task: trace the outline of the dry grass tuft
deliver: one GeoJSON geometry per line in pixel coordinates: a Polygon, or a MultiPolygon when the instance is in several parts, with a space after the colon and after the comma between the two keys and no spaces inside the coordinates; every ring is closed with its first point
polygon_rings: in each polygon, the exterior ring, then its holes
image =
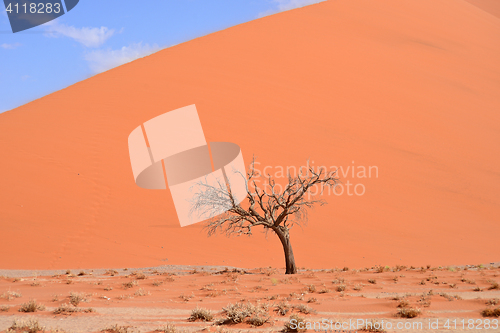
{"type": "Polygon", "coordinates": [[[353,290],[357,291],[361,291],[363,287],[362,283],[361,285],[358,284],[354,286],[353,289],[353,290]]]}
{"type": "Polygon", "coordinates": [[[0,295],[0,298],[4,299],[9,300],[22,297],[22,294],[20,292],[8,291],[0,295]]]}
{"type": "Polygon", "coordinates": [[[358,331],[364,332],[383,333],[387,332],[383,329],[383,324],[382,324],[375,320],[371,320],[370,322],[366,322],[364,327],[358,331]]]}
{"type": "Polygon", "coordinates": [[[172,324],[168,323],[166,325],[156,329],[154,332],[167,333],[177,333],[178,331],[176,326],[172,324]]]}
{"type": "Polygon", "coordinates": [[[133,332],[132,327],[128,326],[118,326],[116,323],[115,325],[108,327],[102,330],[101,331],[101,332],[112,333],[131,333],[133,332]]]}
{"type": "Polygon", "coordinates": [[[368,282],[372,284],[376,284],[376,280],[374,279],[369,279],[368,282]]]}
{"type": "Polygon", "coordinates": [[[337,285],[336,291],[339,292],[344,292],[346,289],[346,285],[342,284],[338,286],[337,285]]]}
{"type": "Polygon", "coordinates": [[[140,280],[146,279],[147,278],[145,274],[141,271],[137,271],[139,272],[134,272],[130,274],[130,275],[135,277],[135,279],[140,280]]]}
{"type": "Polygon", "coordinates": [[[306,331],[305,324],[305,319],[295,314],[292,314],[289,319],[289,321],[285,322],[284,327],[284,331],[286,332],[299,333],[304,332],[306,331]],[[305,328],[300,328],[300,327],[304,327],[305,328]]]}
{"type": "Polygon", "coordinates": [[[410,304],[409,303],[406,299],[402,299],[402,301],[401,299],[397,307],[400,308],[405,308],[409,307],[410,304]]]}
{"type": "Polygon", "coordinates": [[[55,314],[62,314],[67,315],[79,312],[78,308],[68,305],[70,304],[65,303],[61,305],[52,312],[55,314]]]}
{"type": "Polygon", "coordinates": [[[252,316],[246,320],[247,323],[253,326],[261,326],[269,322],[270,316],[258,315],[254,315],[252,316]]]}
{"type": "Polygon", "coordinates": [[[133,294],[136,296],[148,296],[152,294],[150,292],[143,289],[144,288],[140,288],[133,294]]]}
{"type": "Polygon", "coordinates": [[[281,302],[276,305],[274,310],[280,315],[283,316],[287,314],[290,309],[290,305],[286,302],[281,302]]]}
{"type": "Polygon", "coordinates": [[[400,308],[397,313],[396,315],[403,318],[414,318],[421,314],[421,313],[420,309],[408,308],[400,308]]]}
{"type": "Polygon", "coordinates": [[[21,304],[21,308],[20,306],[19,312],[30,312],[43,311],[45,310],[45,306],[36,302],[36,300],[31,300],[26,303],[21,304]]]}
{"type": "Polygon", "coordinates": [[[481,314],[484,317],[500,317],[500,308],[492,309],[489,308],[482,311],[481,314]]]}
{"type": "Polygon", "coordinates": [[[308,306],[301,304],[297,305],[293,305],[292,308],[297,311],[304,314],[312,314],[316,313],[316,310],[308,306]]]}
{"type": "Polygon", "coordinates": [[[103,274],[106,275],[114,276],[118,274],[118,271],[114,270],[108,270],[103,274]]]}
{"type": "Polygon", "coordinates": [[[1,307],[0,305],[0,312],[8,312],[10,308],[10,307],[6,305],[2,305],[1,307]]]}
{"type": "Polygon", "coordinates": [[[223,308],[223,311],[226,316],[226,318],[219,321],[219,324],[223,324],[234,323],[234,324],[243,322],[246,319],[250,317],[252,319],[252,323],[248,322],[254,326],[260,326],[269,321],[269,316],[267,315],[268,305],[266,304],[253,305],[250,303],[238,303],[234,304],[229,304],[223,308]]]}
{"type": "Polygon", "coordinates": [[[500,288],[500,284],[499,286],[498,282],[494,281],[491,281],[491,284],[489,288],[487,289],[490,290],[499,290],[500,288]]]}
{"type": "Polygon", "coordinates": [[[127,289],[133,288],[133,287],[138,285],[138,282],[135,280],[130,281],[125,283],[123,283],[124,288],[127,289]]]}
{"type": "Polygon", "coordinates": [[[26,321],[16,320],[14,320],[14,321],[10,328],[7,329],[7,333],[15,333],[13,332],[19,333],[23,332],[24,333],[35,333],[44,331],[44,327],[40,325],[38,321],[34,319],[30,319],[26,321]]]}
{"type": "Polygon", "coordinates": [[[212,321],[213,319],[213,315],[211,311],[207,309],[198,307],[196,307],[196,308],[192,310],[191,315],[188,319],[188,321],[195,321],[199,320],[207,322],[208,321],[212,321]]]}
{"type": "Polygon", "coordinates": [[[71,292],[69,298],[70,303],[74,306],[77,307],[80,303],[81,302],[86,302],[85,295],[80,293],[71,292]]]}
{"type": "Polygon", "coordinates": [[[493,298],[495,299],[490,299],[485,303],[488,305],[489,305],[493,306],[498,304],[499,303],[499,299],[497,298],[493,298]]]}

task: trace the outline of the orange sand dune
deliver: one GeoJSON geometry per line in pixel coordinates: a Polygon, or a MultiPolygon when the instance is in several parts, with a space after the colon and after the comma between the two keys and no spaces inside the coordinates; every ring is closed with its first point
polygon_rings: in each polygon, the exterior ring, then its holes
{"type": "Polygon", "coordinates": [[[500,1],[496,0],[465,0],[468,2],[499,18],[500,18],[500,1]]]}
{"type": "Polygon", "coordinates": [[[1,186],[0,203],[0,268],[23,268],[140,267],[163,264],[218,264],[245,267],[284,265],[281,247],[276,237],[257,234],[252,238],[206,237],[200,224],[180,229],[169,192],[139,189],[134,183],[128,155],[127,138],[132,129],[150,118],[185,105],[196,104],[208,141],[231,141],[241,146],[247,164],[255,153],[261,166],[302,166],[309,157],[315,166],[377,166],[379,175],[368,179],[341,175],[344,183],[364,184],[364,196],[328,196],[329,205],[312,210],[307,228],[292,230],[297,265],[316,268],[403,264],[408,265],[482,263],[498,260],[498,237],[500,230],[500,112],[500,19],[466,1],[427,0],[409,1],[383,0],[334,0],[266,17],[178,45],[101,74],[0,115],[1,186]]]}

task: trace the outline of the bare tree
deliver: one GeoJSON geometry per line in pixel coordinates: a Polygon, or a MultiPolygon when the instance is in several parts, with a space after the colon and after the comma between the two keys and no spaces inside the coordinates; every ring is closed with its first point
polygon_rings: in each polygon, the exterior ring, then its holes
{"type": "Polygon", "coordinates": [[[307,210],[316,205],[325,205],[325,200],[311,198],[311,189],[319,186],[321,195],[325,187],[334,187],[339,184],[339,180],[336,176],[337,170],[329,172],[322,169],[314,170],[311,166],[307,173],[303,174],[300,167],[298,175],[288,174],[288,182],[284,187],[277,185],[274,178],[270,175],[265,176],[255,172],[255,158],[250,165],[250,170],[245,178],[247,195],[245,200],[238,204],[226,182],[218,182],[215,186],[203,182],[199,183],[198,189],[195,193],[191,202],[191,212],[209,217],[208,223],[205,227],[209,236],[219,231],[224,233],[228,236],[235,235],[252,235],[252,227],[263,226],[265,233],[270,230],[276,234],[281,242],[284,250],[286,267],[286,274],[297,274],[297,269],[290,239],[290,230],[296,225],[301,226],[307,224],[307,210]],[[263,178],[267,183],[262,188],[258,186],[259,178],[263,178]]]}

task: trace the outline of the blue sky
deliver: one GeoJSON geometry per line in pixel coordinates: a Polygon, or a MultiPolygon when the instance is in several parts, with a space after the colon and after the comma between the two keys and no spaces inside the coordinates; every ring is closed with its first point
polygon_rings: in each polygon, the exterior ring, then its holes
{"type": "Polygon", "coordinates": [[[267,15],[315,3],[322,0],[158,0],[136,1],[110,0],[80,0],[79,4],[71,11],[55,20],[34,28],[13,34],[3,5],[0,14],[0,112],[6,111],[90,77],[98,73],[162,49],[220,30],[267,15]]]}

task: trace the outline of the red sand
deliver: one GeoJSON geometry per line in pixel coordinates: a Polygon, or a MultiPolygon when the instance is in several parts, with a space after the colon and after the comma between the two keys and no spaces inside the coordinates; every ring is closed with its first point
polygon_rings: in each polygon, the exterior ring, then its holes
{"type": "Polygon", "coordinates": [[[339,0],[326,2],[266,17],[178,45],[96,76],[0,115],[1,187],[0,202],[0,268],[140,267],[167,264],[219,264],[243,267],[284,266],[281,247],[276,236],[228,239],[222,236],[207,238],[200,224],[180,229],[168,191],[143,190],[134,184],[127,149],[127,136],[136,126],[158,114],[196,103],[208,141],[230,141],[241,145],[247,164],[255,153],[262,166],[301,166],[311,157],[315,165],[338,166],[378,166],[379,178],[366,179],[342,177],[344,182],[365,184],[365,196],[329,196],[329,205],[313,210],[308,227],[291,231],[297,265],[318,268],[401,264],[424,265],[478,264],[498,260],[500,164],[500,42],[500,19],[479,7],[493,2],[428,0],[408,1],[384,0],[339,0]]]}
{"type": "MultiPolygon", "coordinates": [[[[0,278],[0,331],[6,330],[15,319],[36,318],[47,330],[59,328],[72,332],[99,332],[104,328],[115,324],[140,328],[140,332],[149,332],[166,323],[175,324],[180,330],[218,332],[223,329],[244,329],[252,331],[278,332],[289,319],[291,313],[299,314],[309,322],[319,322],[324,319],[342,322],[376,319],[380,322],[392,321],[395,328],[398,322],[426,323],[438,320],[442,330],[414,329],[403,332],[447,332],[443,327],[447,320],[456,320],[457,328],[450,332],[480,332],[467,328],[470,319],[478,329],[488,320],[492,326],[485,332],[498,332],[498,318],[495,327],[492,318],[481,317],[482,310],[498,308],[498,273],[499,267],[473,268],[414,269],[399,267],[389,268],[379,274],[379,268],[359,271],[350,270],[304,271],[292,276],[284,274],[273,269],[253,269],[244,274],[207,267],[185,270],[163,267],[156,270],[131,271],[87,272],[81,276],[74,276],[80,272],[75,270],[73,274],[0,278]],[[215,325],[216,320],[226,318],[222,308],[238,302],[267,305],[268,323],[255,328],[245,322],[237,324],[215,325]],[[70,294],[81,295],[82,301],[77,305],[80,310],[92,308],[92,313],[54,314],[54,310],[61,305],[70,303],[70,294]],[[202,307],[213,311],[214,320],[209,322],[191,322],[187,320],[195,307],[202,307]],[[47,308],[35,313],[19,313],[20,306],[33,299],[47,308]],[[420,315],[410,320],[395,316],[400,306],[420,310],[420,315]],[[275,310],[280,303],[288,304],[290,312],[280,316],[275,310]],[[310,313],[298,312],[297,305],[306,306],[310,313]]],[[[401,329],[391,329],[387,332],[401,332],[401,329]]]]}

